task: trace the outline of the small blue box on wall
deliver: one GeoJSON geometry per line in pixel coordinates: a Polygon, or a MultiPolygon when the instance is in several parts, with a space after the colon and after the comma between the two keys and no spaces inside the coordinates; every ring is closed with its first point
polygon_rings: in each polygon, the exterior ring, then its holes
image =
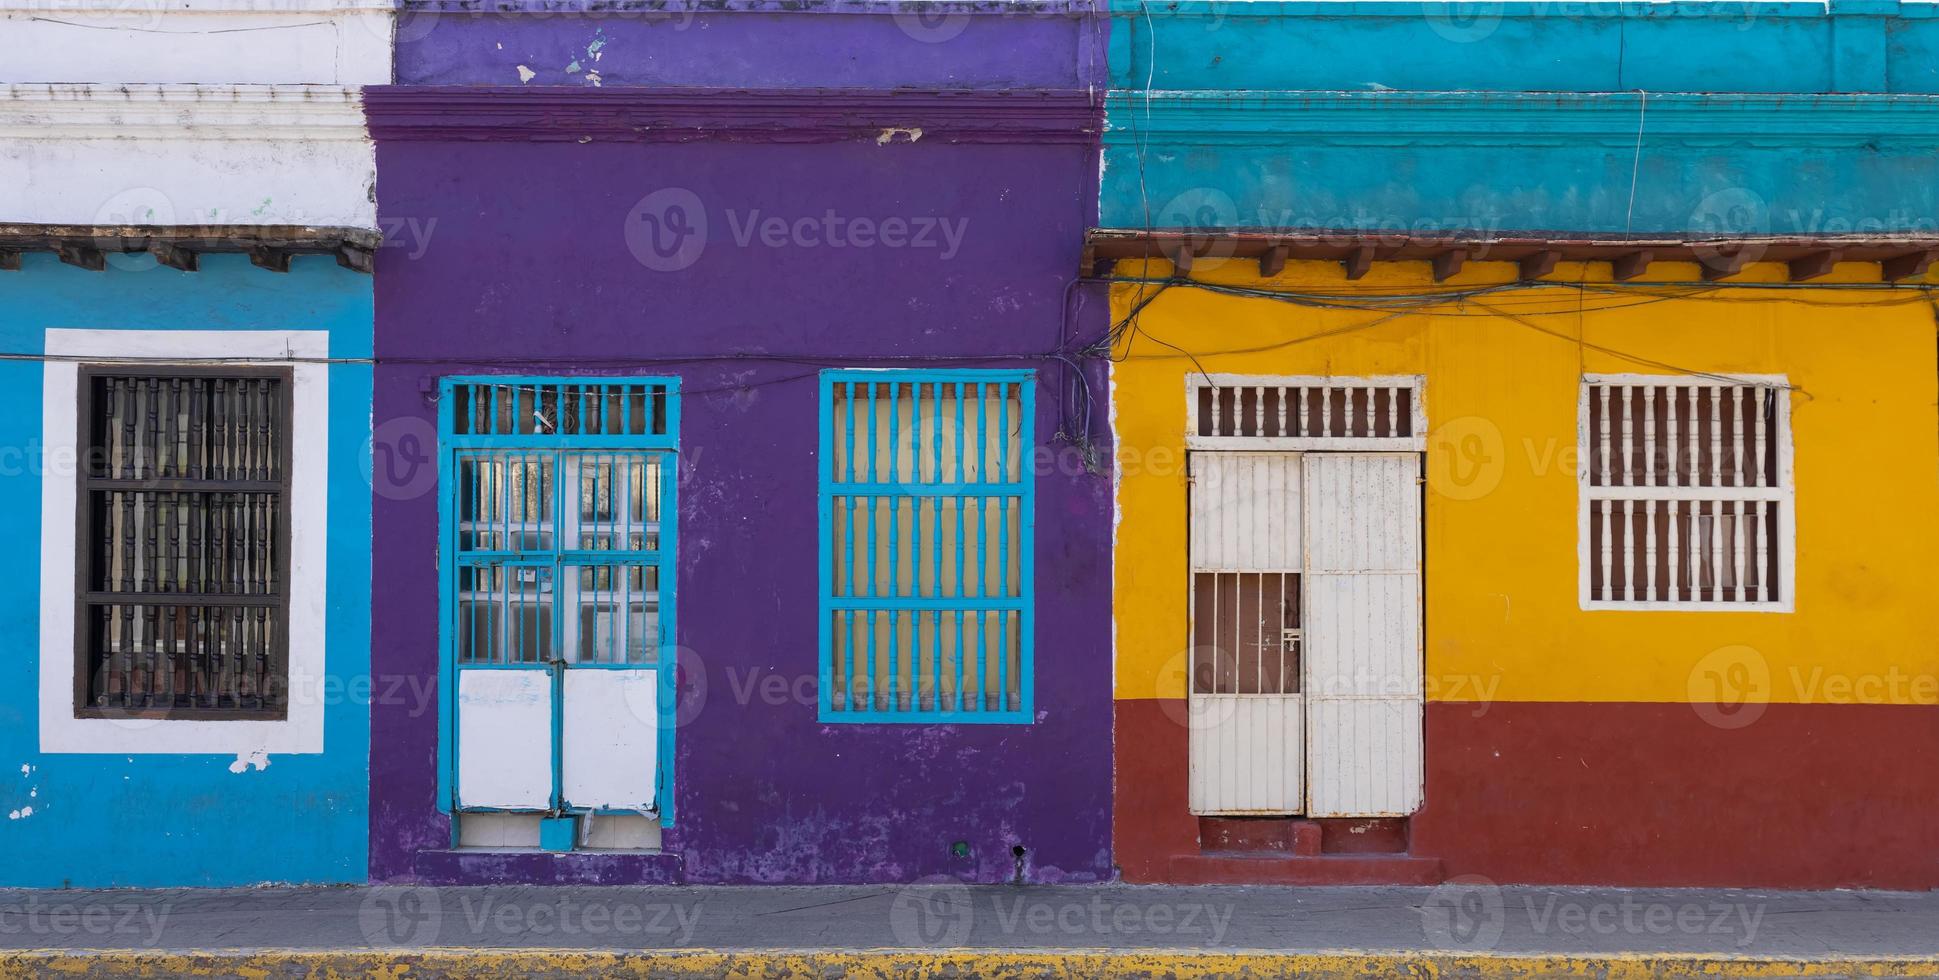
{"type": "Polygon", "coordinates": [[[542,818],[540,825],[540,847],[546,851],[563,852],[573,850],[577,837],[578,817],[568,816],[542,818]]]}

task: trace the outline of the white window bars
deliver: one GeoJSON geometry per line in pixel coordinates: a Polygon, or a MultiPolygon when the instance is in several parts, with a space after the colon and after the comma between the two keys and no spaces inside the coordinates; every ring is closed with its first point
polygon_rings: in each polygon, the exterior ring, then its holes
{"type": "Polygon", "coordinates": [[[1296,376],[1253,376],[1194,373],[1187,378],[1187,447],[1194,449],[1362,451],[1403,451],[1424,449],[1426,421],[1421,376],[1336,377],[1296,376]]]}
{"type": "Polygon", "coordinates": [[[1792,609],[1794,538],[1788,383],[1779,377],[1740,377],[1592,375],[1583,379],[1579,404],[1579,569],[1581,605],[1595,609],[1678,609],[1787,611],[1792,609]]]}

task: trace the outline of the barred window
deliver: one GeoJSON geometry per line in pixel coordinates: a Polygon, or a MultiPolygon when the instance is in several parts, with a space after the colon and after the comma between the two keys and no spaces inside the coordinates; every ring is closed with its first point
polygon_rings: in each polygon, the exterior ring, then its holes
{"type": "Polygon", "coordinates": [[[281,719],[287,710],[290,375],[288,371],[178,368],[153,373],[103,367],[81,371],[76,711],[82,718],[109,714],[172,718],[281,719]]]}
{"type": "Polygon", "coordinates": [[[1734,382],[1698,377],[1591,376],[1582,385],[1581,533],[1585,540],[1580,584],[1585,608],[1737,609],[1786,610],[1791,607],[1793,493],[1786,385],[1782,379],[1740,379],[1734,382]]]}
{"type": "Polygon", "coordinates": [[[1424,446],[1425,412],[1421,397],[1422,376],[1339,377],[1335,376],[1262,376],[1194,373],[1187,383],[1187,446],[1195,450],[1382,451],[1420,450],[1424,446]]]}
{"type": "Polygon", "coordinates": [[[832,371],[823,373],[821,517],[822,550],[821,716],[824,721],[1030,722],[1032,707],[1032,375],[1023,371],[832,371]]]}

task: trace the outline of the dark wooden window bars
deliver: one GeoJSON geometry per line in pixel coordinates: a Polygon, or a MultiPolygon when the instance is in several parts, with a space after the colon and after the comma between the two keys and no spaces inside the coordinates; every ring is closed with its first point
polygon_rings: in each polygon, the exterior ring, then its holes
{"type": "Polygon", "coordinates": [[[78,717],[272,719],[285,717],[288,704],[289,514],[291,379],[286,369],[172,367],[161,371],[102,366],[81,371],[75,704],[78,717]]]}

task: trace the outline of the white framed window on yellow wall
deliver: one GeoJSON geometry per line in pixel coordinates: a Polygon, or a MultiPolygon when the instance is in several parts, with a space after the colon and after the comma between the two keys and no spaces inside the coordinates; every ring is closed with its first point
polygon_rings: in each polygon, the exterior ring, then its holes
{"type": "Polygon", "coordinates": [[[1786,612],[1794,609],[1795,549],[1793,462],[1787,379],[1781,376],[1656,375],[1585,375],[1580,388],[1578,411],[1579,585],[1582,608],[1786,612]]]}

